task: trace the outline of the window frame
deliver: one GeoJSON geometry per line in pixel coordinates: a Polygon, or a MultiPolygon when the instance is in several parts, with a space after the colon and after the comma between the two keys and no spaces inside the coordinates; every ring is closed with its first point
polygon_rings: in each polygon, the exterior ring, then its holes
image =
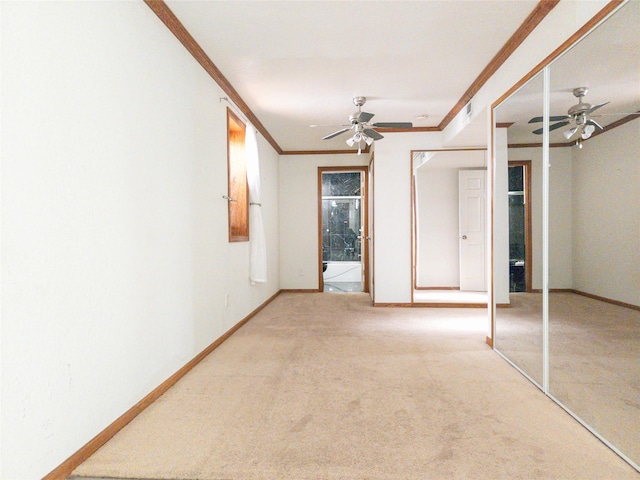
{"type": "Polygon", "coordinates": [[[227,106],[227,144],[228,216],[228,226],[229,242],[249,242],[249,195],[246,164],[245,143],[246,123],[227,106]]]}

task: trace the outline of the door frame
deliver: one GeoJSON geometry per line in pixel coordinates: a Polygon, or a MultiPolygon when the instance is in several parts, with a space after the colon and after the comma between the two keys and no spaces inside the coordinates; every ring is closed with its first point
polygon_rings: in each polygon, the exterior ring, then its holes
{"type": "MultiPolygon", "coordinates": [[[[525,270],[526,292],[529,293],[533,292],[532,285],[532,225],[531,202],[531,168],[532,164],[531,160],[516,160],[512,161],[508,161],[508,167],[522,166],[524,175],[523,188],[524,186],[525,222],[525,270]]],[[[509,221],[509,228],[511,227],[509,221]]]]}
{"type": "Polygon", "coordinates": [[[369,243],[368,239],[369,235],[368,189],[369,185],[369,170],[368,166],[341,166],[337,167],[318,167],[317,179],[318,185],[317,193],[318,209],[318,292],[324,292],[323,265],[323,248],[322,213],[322,177],[323,173],[336,173],[361,172],[362,182],[361,194],[362,198],[361,214],[363,231],[361,240],[362,252],[362,256],[361,260],[363,271],[363,292],[369,293],[369,243]]]}

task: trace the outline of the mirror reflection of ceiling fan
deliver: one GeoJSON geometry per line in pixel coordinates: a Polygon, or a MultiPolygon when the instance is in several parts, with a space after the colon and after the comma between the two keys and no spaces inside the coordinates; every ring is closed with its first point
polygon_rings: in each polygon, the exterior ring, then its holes
{"type": "MultiPolygon", "coordinates": [[[[600,115],[592,115],[593,112],[609,103],[605,102],[600,104],[594,105],[583,101],[583,97],[588,93],[588,87],[578,87],[573,90],[573,95],[578,98],[578,103],[570,108],[566,115],[556,116],[550,116],[549,121],[554,123],[550,124],[549,130],[552,131],[567,125],[573,124],[574,125],[562,133],[567,140],[579,133],[581,139],[588,139],[597,129],[603,130],[602,126],[591,117],[600,115]]],[[[534,117],[527,123],[538,123],[543,121],[543,117],[534,117]]],[[[543,133],[543,128],[539,128],[531,132],[538,135],[543,133]]],[[[615,113],[607,115],[627,115],[623,113],[615,113]]],[[[640,114],[637,112],[629,113],[629,115],[635,115],[640,114]]]]}
{"type": "Polygon", "coordinates": [[[383,128],[398,128],[407,129],[413,126],[411,122],[381,122],[370,124],[369,122],[374,116],[374,114],[362,111],[361,108],[366,101],[366,97],[361,96],[353,97],[353,102],[359,109],[348,117],[350,124],[343,125],[341,129],[323,137],[323,140],[330,139],[349,131],[353,129],[353,135],[345,142],[351,147],[358,143],[358,155],[362,150],[361,146],[363,141],[369,147],[376,139],[377,141],[385,137],[373,129],[374,127],[383,128]]]}

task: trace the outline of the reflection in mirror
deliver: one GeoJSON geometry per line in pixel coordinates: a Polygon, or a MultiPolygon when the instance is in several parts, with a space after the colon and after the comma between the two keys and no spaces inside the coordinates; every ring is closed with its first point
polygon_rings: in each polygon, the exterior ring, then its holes
{"type": "Polygon", "coordinates": [[[461,150],[417,151],[412,152],[413,171],[413,264],[414,268],[413,283],[413,302],[422,303],[487,307],[486,280],[486,149],[466,149],[461,150]]]}
{"type": "Polygon", "coordinates": [[[572,94],[577,87],[588,87],[588,92],[581,101],[593,104],[585,118],[571,119],[552,133],[551,141],[569,143],[568,148],[550,148],[549,229],[549,393],[637,466],[640,462],[640,115],[629,115],[640,110],[640,1],[628,3],[577,45],[551,65],[551,116],[560,115],[579,102],[572,94]]]}
{"type": "Polygon", "coordinates": [[[640,470],[640,72],[640,1],[625,2],[614,14],[549,66],[549,157],[548,176],[542,167],[542,91],[542,79],[535,77],[495,109],[494,262],[494,347],[635,468],[640,470]],[[530,160],[530,210],[526,209],[526,160],[530,160]],[[524,232],[501,233],[524,223],[524,232]],[[542,247],[548,241],[546,266],[542,260],[542,247]],[[549,211],[545,222],[541,211],[549,211]]]}
{"type": "Polygon", "coordinates": [[[494,139],[495,158],[494,211],[494,294],[497,306],[494,325],[495,329],[494,348],[541,387],[543,379],[542,258],[541,242],[542,226],[542,144],[530,142],[530,124],[516,119],[531,118],[541,115],[543,104],[543,75],[538,74],[493,111],[496,124],[494,139]]]}

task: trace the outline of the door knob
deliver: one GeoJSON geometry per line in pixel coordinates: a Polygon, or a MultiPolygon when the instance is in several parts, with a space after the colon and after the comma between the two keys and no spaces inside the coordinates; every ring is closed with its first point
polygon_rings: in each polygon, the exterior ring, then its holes
{"type": "Polygon", "coordinates": [[[463,240],[466,240],[467,238],[467,236],[465,235],[461,236],[463,237],[459,237],[463,240]]]}

